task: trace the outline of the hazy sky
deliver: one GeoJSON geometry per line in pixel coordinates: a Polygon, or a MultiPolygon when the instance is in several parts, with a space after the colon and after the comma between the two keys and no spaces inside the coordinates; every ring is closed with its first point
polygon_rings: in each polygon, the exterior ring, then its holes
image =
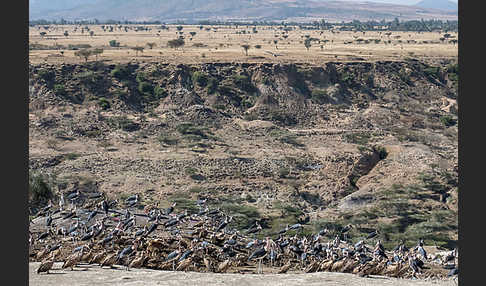
{"type": "MultiPolygon", "coordinates": [[[[421,1],[422,0],[343,0],[346,1],[363,1],[378,2],[394,4],[408,5],[412,5],[417,3],[421,1]]],[[[456,3],[459,1],[457,0],[448,0],[456,3]]]]}

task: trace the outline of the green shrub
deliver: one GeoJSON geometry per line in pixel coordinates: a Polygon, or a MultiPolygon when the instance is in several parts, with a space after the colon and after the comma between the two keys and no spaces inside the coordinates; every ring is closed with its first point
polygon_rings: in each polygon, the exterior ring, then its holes
{"type": "Polygon", "coordinates": [[[205,73],[198,71],[197,71],[192,74],[192,80],[194,84],[195,82],[198,86],[202,87],[206,87],[208,83],[208,77],[205,73]]]}
{"type": "Polygon", "coordinates": [[[65,89],[64,85],[60,84],[55,84],[53,88],[54,93],[57,95],[61,96],[65,96],[67,94],[65,89]]]}
{"type": "Polygon", "coordinates": [[[447,127],[454,126],[456,124],[456,120],[453,119],[452,116],[448,115],[444,115],[446,116],[441,116],[440,119],[441,123],[445,125],[447,127]]]}
{"type": "Polygon", "coordinates": [[[347,85],[352,86],[354,83],[354,75],[352,73],[348,72],[342,72],[340,76],[340,81],[347,85]]]}
{"type": "Polygon", "coordinates": [[[283,143],[289,144],[296,147],[305,147],[305,145],[298,141],[296,136],[294,135],[285,135],[281,137],[280,136],[279,141],[283,143]]]}
{"type": "Polygon", "coordinates": [[[210,77],[208,80],[206,87],[208,94],[211,94],[215,92],[218,88],[218,81],[214,78],[210,77]]]}
{"type": "Polygon", "coordinates": [[[457,63],[453,64],[451,64],[447,66],[447,72],[449,73],[453,73],[458,74],[459,72],[459,67],[457,63]]]}
{"type": "Polygon", "coordinates": [[[376,153],[378,153],[380,160],[385,159],[387,157],[388,153],[385,147],[381,146],[374,146],[373,149],[376,153]]]}
{"type": "Polygon", "coordinates": [[[87,137],[94,138],[98,137],[102,135],[102,131],[98,129],[94,129],[96,130],[89,130],[85,132],[85,134],[87,137]]]}
{"type": "Polygon", "coordinates": [[[329,98],[326,91],[324,90],[313,89],[311,93],[311,98],[313,102],[320,104],[326,103],[329,99],[329,98]]]}
{"type": "Polygon", "coordinates": [[[196,174],[197,170],[196,168],[192,167],[187,167],[185,170],[185,174],[188,175],[192,175],[196,174]]]}
{"type": "Polygon", "coordinates": [[[297,121],[293,115],[284,111],[282,111],[276,110],[278,111],[273,111],[269,112],[268,116],[270,117],[270,120],[275,121],[283,125],[294,125],[298,122],[297,121]]]}
{"type": "Polygon", "coordinates": [[[98,99],[98,104],[103,110],[107,110],[111,107],[110,103],[106,98],[102,97],[98,99]]]}
{"type": "Polygon", "coordinates": [[[246,205],[240,203],[224,202],[221,206],[221,210],[222,210],[231,216],[233,216],[233,221],[231,224],[235,227],[240,230],[247,228],[252,222],[260,218],[260,213],[258,209],[254,206],[246,205]]]}
{"type": "Polygon", "coordinates": [[[67,49],[69,50],[73,50],[88,49],[92,47],[91,45],[87,44],[69,44],[67,49]]]}
{"type": "Polygon", "coordinates": [[[118,47],[120,46],[120,42],[119,42],[115,40],[110,40],[109,43],[110,47],[118,47]]]}
{"type": "Polygon", "coordinates": [[[50,185],[48,176],[43,174],[34,172],[29,170],[29,201],[34,204],[45,202],[53,197],[52,189],[50,185]]]}
{"type": "Polygon", "coordinates": [[[136,81],[139,83],[147,81],[146,74],[143,72],[138,72],[136,76],[136,81]]]}
{"type": "Polygon", "coordinates": [[[290,173],[290,169],[288,168],[283,167],[279,169],[279,177],[282,178],[286,178],[290,173]]]}
{"type": "Polygon", "coordinates": [[[233,78],[233,82],[235,85],[235,86],[244,91],[251,92],[255,91],[256,88],[255,87],[251,82],[251,81],[248,76],[244,75],[235,75],[233,78]]]}
{"type": "Polygon", "coordinates": [[[169,40],[167,44],[168,46],[168,47],[176,49],[180,47],[184,46],[185,43],[184,39],[180,38],[176,38],[178,39],[169,40]]]}
{"type": "Polygon", "coordinates": [[[197,186],[195,187],[191,187],[188,191],[191,193],[195,193],[197,194],[202,192],[205,190],[201,187],[197,186]]]}
{"type": "Polygon", "coordinates": [[[207,139],[208,137],[209,136],[205,133],[204,129],[193,125],[192,123],[180,123],[176,128],[176,129],[180,134],[187,135],[195,135],[202,138],[207,139]]]}
{"type": "Polygon", "coordinates": [[[138,91],[143,94],[147,94],[151,95],[154,94],[154,89],[151,83],[144,81],[140,81],[138,87],[138,91]]]}
{"type": "Polygon", "coordinates": [[[131,72],[128,66],[126,65],[118,65],[111,71],[111,75],[119,80],[128,79],[131,74],[131,72]]]}
{"type": "Polygon", "coordinates": [[[402,69],[398,74],[400,79],[401,79],[404,83],[409,84],[411,83],[411,79],[409,74],[406,71],[402,69]]]}
{"type": "Polygon", "coordinates": [[[74,160],[80,157],[81,155],[77,153],[68,153],[64,155],[64,158],[68,160],[74,160]]]}
{"type": "Polygon", "coordinates": [[[177,145],[179,141],[179,140],[177,137],[165,134],[162,134],[157,137],[158,142],[163,145],[177,145]]]}
{"type": "Polygon", "coordinates": [[[241,105],[245,108],[250,108],[254,106],[254,102],[253,102],[252,98],[248,97],[246,98],[245,98],[241,101],[241,105]]]}
{"type": "Polygon", "coordinates": [[[186,197],[184,197],[179,194],[178,195],[174,195],[169,198],[168,201],[172,203],[177,203],[176,208],[176,209],[181,210],[187,210],[188,214],[194,214],[199,212],[199,209],[195,201],[186,197]]]}
{"type": "Polygon", "coordinates": [[[424,69],[424,72],[428,77],[439,78],[439,71],[440,71],[439,67],[437,67],[429,66],[424,69]]]}
{"type": "Polygon", "coordinates": [[[56,75],[54,71],[45,69],[42,69],[38,71],[38,76],[44,80],[44,81],[49,83],[50,82],[54,81],[56,75]]]}
{"type": "Polygon", "coordinates": [[[117,116],[119,117],[114,117],[109,119],[109,121],[111,125],[128,132],[135,131],[140,129],[140,125],[138,123],[134,122],[126,117],[127,116],[117,116]]]}
{"type": "Polygon", "coordinates": [[[371,135],[367,133],[363,133],[361,132],[359,133],[350,133],[346,134],[343,136],[346,142],[356,144],[362,145],[366,145],[370,139],[371,137],[371,135]]]}
{"type": "Polygon", "coordinates": [[[158,100],[159,99],[164,98],[168,95],[167,91],[163,88],[159,86],[156,86],[154,89],[154,93],[158,100]]]}

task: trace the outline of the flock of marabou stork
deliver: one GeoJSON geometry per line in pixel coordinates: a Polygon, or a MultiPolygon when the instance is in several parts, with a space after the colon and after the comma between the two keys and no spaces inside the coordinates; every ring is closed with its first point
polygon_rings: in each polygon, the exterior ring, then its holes
{"type": "Polygon", "coordinates": [[[262,227],[257,220],[251,228],[241,231],[230,229],[231,217],[219,209],[209,209],[205,200],[197,200],[200,212],[189,215],[187,211],[175,213],[176,202],[166,209],[154,208],[139,210],[139,195],[129,196],[120,206],[117,200],[109,201],[100,193],[90,196],[76,191],[61,195],[57,209],[52,203],[37,212],[35,218],[30,221],[29,234],[30,261],[42,261],[36,273],[49,273],[55,262],[63,262],[61,269],[73,269],[86,265],[121,269],[144,268],[177,271],[189,271],[223,273],[306,273],[322,271],[352,273],[362,276],[376,275],[403,278],[435,278],[458,277],[458,259],[457,248],[440,256],[427,254],[421,239],[415,247],[407,248],[403,242],[391,250],[386,250],[379,239],[379,234],[376,230],[355,244],[346,240],[346,233],[353,226],[347,225],[332,240],[333,234],[328,238],[328,230],[324,229],[312,236],[298,235],[304,224],[288,225],[272,237],[256,238],[262,227]],[[295,235],[288,235],[291,230],[295,235]]]}

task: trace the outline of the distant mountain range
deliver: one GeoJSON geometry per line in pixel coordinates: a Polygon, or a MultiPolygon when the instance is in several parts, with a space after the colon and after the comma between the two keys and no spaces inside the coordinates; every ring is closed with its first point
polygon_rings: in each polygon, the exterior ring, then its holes
{"type": "Polygon", "coordinates": [[[417,6],[424,8],[429,8],[446,10],[455,11],[453,10],[458,10],[458,3],[453,2],[448,0],[423,0],[418,3],[414,5],[417,6]]]}
{"type": "Polygon", "coordinates": [[[446,0],[425,0],[418,4],[413,6],[360,1],[356,2],[324,0],[29,0],[29,20],[45,19],[50,20],[89,20],[96,19],[101,20],[160,21],[169,23],[179,21],[189,23],[203,20],[240,21],[295,21],[299,22],[323,19],[328,21],[375,20],[391,20],[397,17],[401,20],[426,19],[457,20],[457,11],[436,9],[439,7],[450,7],[439,3],[451,2],[446,0]]]}

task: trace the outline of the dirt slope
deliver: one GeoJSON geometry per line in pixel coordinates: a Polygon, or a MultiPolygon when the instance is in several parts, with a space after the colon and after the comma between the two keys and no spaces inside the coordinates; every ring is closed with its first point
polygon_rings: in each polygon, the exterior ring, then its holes
{"type": "MultiPolygon", "coordinates": [[[[198,65],[132,64],[119,66],[94,63],[83,65],[30,65],[29,166],[31,171],[52,176],[54,201],[60,193],[74,190],[103,192],[111,199],[122,199],[133,193],[141,194],[141,208],[157,205],[164,208],[176,200],[179,210],[194,211],[196,199],[207,198],[211,206],[220,207],[236,217],[232,227],[247,228],[259,218],[264,228],[260,236],[270,235],[306,215],[311,216],[304,233],[309,234],[325,227],[330,228],[330,238],[348,223],[356,226],[349,233],[351,241],[356,241],[374,229],[381,230],[381,238],[387,248],[394,247],[401,238],[411,247],[424,237],[427,245],[454,247],[457,242],[457,107],[456,70],[453,63],[445,61],[436,67],[417,61],[366,63],[325,63],[320,66],[301,64],[276,64],[221,63],[198,65]]],[[[31,204],[31,210],[34,214],[39,205],[31,204]]]]}

